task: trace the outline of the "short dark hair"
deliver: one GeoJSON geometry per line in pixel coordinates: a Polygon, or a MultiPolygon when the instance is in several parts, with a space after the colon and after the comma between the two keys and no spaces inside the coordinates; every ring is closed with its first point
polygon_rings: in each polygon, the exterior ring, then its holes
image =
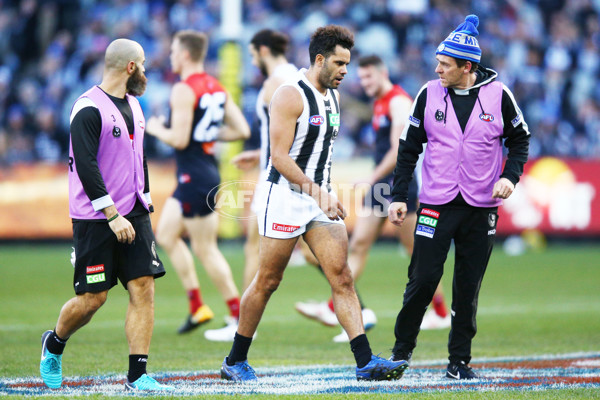
{"type": "Polygon", "coordinates": [[[251,43],[258,52],[260,46],[264,46],[268,47],[272,55],[275,56],[285,55],[289,42],[289,38],[282,33],[269,29],[263,29],[256,33],[251,39],[251,43]]]}
{"type": "Polygon", "coordinates": [[[204,33],[192,30],[181,30],[176,33],[174,39],[177,39],[183,48],[185,48],[189,52],[191,60],[195,62],[199,62],[204,61],[207,52],[208,46],[208,36],[204,33]]]}
{"type": "Polygon", "coordinates": [[[318,54],[322,55],[326,58],[333,53],[334,53],[337,45],[349,50],[353,49],[354,43],[354,35],[347,29],[338,25],[330,25],[318,28],[311,37],[309,47],[310,64],[313,65],[318,54]]]}
{"type": "Polygon", "coordinates": [[[469,60],[457,58],[455,58],[457,66],[460,68],[464,67],[467,61],[471,62],[471,68],[470,72],[473,73],[477,71],[478,67],[479,64],[475,62],[469,60]]]}
{"type": "Polygon", "coordinates": [[[379,56],[375,55],[370,55],[366,56],[360,57],[358,62],[359,66],[360,67],[364,67],[373,66],[378,68],[382,68],[386,66],[385,65],[383,61],[379,56]]]}

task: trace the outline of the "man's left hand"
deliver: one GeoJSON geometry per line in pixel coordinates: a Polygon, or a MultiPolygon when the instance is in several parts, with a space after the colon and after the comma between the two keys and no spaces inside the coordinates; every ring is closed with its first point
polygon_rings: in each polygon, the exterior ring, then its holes
{"type": "Polygon", "coordinates": [[[515,186],[511,181],[506,178],[501,178],[494,184],[492,198],[497,198],[506,199],[513,193],[515,186]]]}

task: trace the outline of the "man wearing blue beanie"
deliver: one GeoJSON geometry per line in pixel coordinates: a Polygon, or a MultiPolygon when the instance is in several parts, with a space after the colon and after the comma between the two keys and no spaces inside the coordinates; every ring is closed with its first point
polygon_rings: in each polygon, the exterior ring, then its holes
{"type": "Polygon", "coordinates": [[[427,142],[422,169],[422,182],[414,246],[402,308],[398,315],[395,328],[396,341],[393,349],[392,360],[409,360],[416,345],[420,325],[427,307],[443,274],[443,267],[453,239],[455,246],[455,258],[451,314],[452,322],[448,343],[449,359],[446,376],[452,379],[473,379],[479,376],[468,366],[471,359],[471,342],[477,331],[476,316],[479,290],[491,254],[496,232],[498,206],[511,195],[523,171],[524,164],[527,160],[530,132],[510,90],[496,79],[498,74],[493,70],[479,66],[482,53],[477,39],[479,18],[470,14],[438,47],[436,53],[438,79],[430,81],[422,87],[413,104],[412,110],[400,139],[392,193],[393,201],[388,210],[388,217],[393,224],[401,225],[407,213],[408,186],[419,155],[423,150],[423,144],[427,142]],[[507,159],[503,167],[502,144],[508,148],[507,159]]]}

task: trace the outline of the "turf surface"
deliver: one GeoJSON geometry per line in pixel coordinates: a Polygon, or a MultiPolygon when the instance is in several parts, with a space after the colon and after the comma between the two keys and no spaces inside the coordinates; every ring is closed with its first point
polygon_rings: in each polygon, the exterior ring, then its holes
{"type": "MultiPolygon", "coordinates": [[[[478,322],[479,330],[473,344],[473,358],[534,356],[580,352],[598,352],[600,340],[600,281],[599,246],[565,246],[555,245],[542,252],[533,252],[517,257],[506,256],[498,245],[494,252],[480,295],[478,322]]],[[[32,245],[0,245],[0,305],[0,340],[3,345],[0,354],[0,378],[38,376],[40,333],[54,326],[60,308],[72,295],[72,269],[69,260],[70,244],[32,245]]],[[[286,272],[283,283],[270,302],[249,355],[251,363],[258,368],[320,364],[353,365],[353,358],[347,344],[334,344],[330,339],[340,331],[305,319],[293,310],[295,301],[308,299],[325,300],[328,294],[327,284],[319,273],[310,267],[290,268],[286,272]]],[[[231,344],[206,342],[201,330],[180,337],[175,331],[187,314],[187,300],[165,254],[161,253],[169,273],[156,282],[156,321],[149,364],[149,373],[166,373],[173,371],[217,370],[231,344]]],[[[123,375],[127,368],[127,347],[123,330],[127,294],[120,286],[109,292],[109,299],[93,320],[70,340],[63,359],[63,369],[66,376],[112,374],[123,375]]],[[[364,300],[377,314],[379,322],[369,334],[372,349],[386,357],[393,344],[393,325],[402,300],[408,262],[395,245],[383,244],[371,251],[368,268],[357,285],[364,300]]],[[[414,362],[446,359],[447,331],[423,331],[419,337],[419,343],[413,357],[414,362]]],[[[226,307],[199,265],[204,299],[218,315],[206,328],[220,327],[226,307]]],[[[239,285],[242,275],[243,256],[240,244],[229,244],[223,247],[239,285]]],[[[587,396],[585,388],[565,391],[548,390],[542,398],[587,396]]],[[[453,258],[449,257],[443,282],[449,299],[453,258]]],[[[450,398],[450,393],[439,397],[433,393],[421,398],[450,398]]]]}

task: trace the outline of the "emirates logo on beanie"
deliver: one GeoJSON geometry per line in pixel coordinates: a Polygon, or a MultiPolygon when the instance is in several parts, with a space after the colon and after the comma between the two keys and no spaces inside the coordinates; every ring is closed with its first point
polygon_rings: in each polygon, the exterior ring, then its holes
{"type": "Polygon", "coordinates": [[[481,58],[481,50],[476,37],[479,34],[477,28],[479,24],[479,18],[473,14],[467,16],[464,22],[455,29],[438,47],[436,53],[456,58],[467,60],[472,62],[479,63],[481,58]]]}

